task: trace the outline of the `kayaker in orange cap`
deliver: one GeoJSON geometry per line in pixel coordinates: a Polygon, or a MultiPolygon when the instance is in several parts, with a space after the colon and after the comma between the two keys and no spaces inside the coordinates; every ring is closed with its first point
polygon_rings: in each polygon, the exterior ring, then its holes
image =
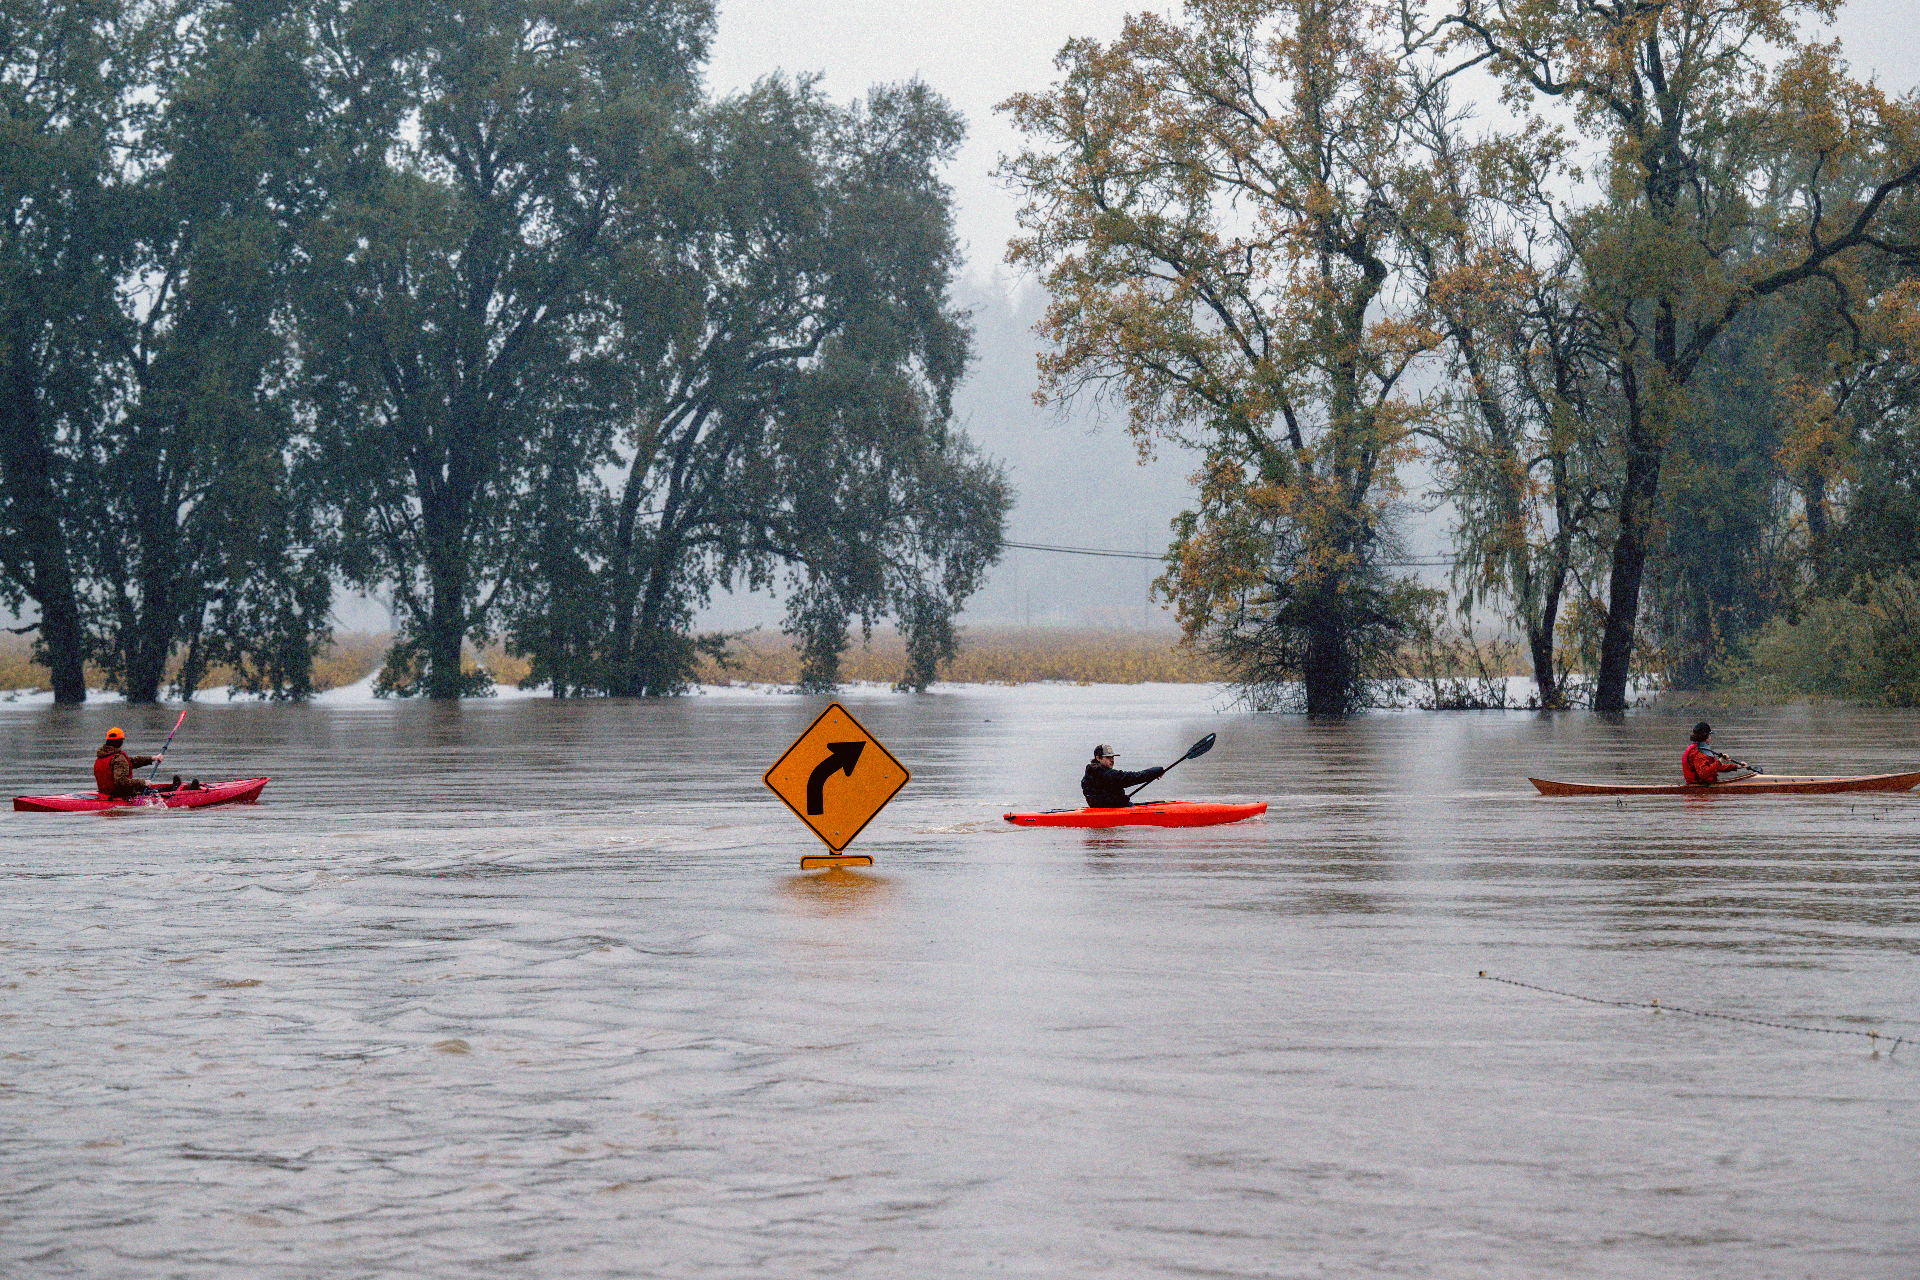
{"type": "Polygon", "coordinates": [[[1109,808],[1130,807],[1132,803],[1124,788],[1160,778],[1167,770],[1157,765],[1144,771],[1131,772],[1118,770],[1113,766],[1117,754],[1105,743],[1095,746],[1092,760],[1087,766],[1080,786],[1089,808],[1109,808]]]}
{"type": "Polygon", "coordinates": [[[148,790],[168,790],[172,788],[151,788],[147,782],[134,776],[133,769],[159,763],[165,756],[130,756],[124,748],[125,736],[122,729],[115,727],[109,730],[104,742],[97,752],[94,767],[97,790],[102,794],[117,799],[129,799],[148,790]]]}
{"type": "Polygon", "coordinates": [[[1682,768],[1684,782],[1693,785],[1710,785],[1721,780],[1721,775],[1732,774],[1737,776],[1725,779],[1731,781],[1754,775],[1757,771],[1720,753],[1707,745],[1712,732],[1711,725],[1703,721],[1696,724],[1690,736],[1690,744],[1683,753],[1682,768]]]}

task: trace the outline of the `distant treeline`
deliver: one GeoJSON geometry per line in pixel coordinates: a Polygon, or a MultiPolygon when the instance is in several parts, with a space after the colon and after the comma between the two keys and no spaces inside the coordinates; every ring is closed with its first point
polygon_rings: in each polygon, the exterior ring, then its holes
{"type": "Polygon", "coordinates": [[[832,685],[852,626],[891,621],[906,638],[899,681],[921,688],[954,649],[953,617],[998,552],[1009,485],[949,422],[951,393],[969,361],[970,329],[948,294],[957,259],[948,192],[937,175],[963,137],[957,114],[921,83],[880,88],[851,106],[827,101],[812,80],[768,79],[724,99],[704,94],[699,77],[714,19],[709,0],[335,0],[52,3],[0,3],[0,601],[37,618],[33,647],[61,701],[82,700],[90,671],[135,702],[195,689],[216,669],[267,697],[306,696],[340,583],[388,596],[403,628],[381,663],[383,692],[459,697],[489,680],[461,663],[462,646],[499,643],[554,693],[671,693],[725,642],[691,632],[693,610],[720,585],[782,591],[805,685],[832,685]]]}
{"type": "MultiPolygon", "coordinates": [[[[402,629],[380,664],[380,691],[454,698],[494,678],[460,655],[495,644],[556,695],[669,693],[718,664],[730,638],[693,632],[695,610],[722,586],[781,592],[802,687],[832,686],[854,634],[885,622],[903,635],[897,682],[921,689],[956,651],[955,616],[998,553],[1010,486],[949,422],[972,337],[948,290],[958,258],[942,169],[962,138],[955,112],[919,82],[837,105],[803,77],[715,99],[698,80],[714,18],[709,0],[282,0],[164,5],[0,3],[0,601],[37,618],[33,643],[60,699],[82,699],[90,670],[137,702],[219,671],[264,696],[305,696],[341,584],[390,598],[402,629]]],[[[1026,199],[1011,258],[1047,284],[1042,396],[1111,395],[1142,438],[1172,437],[1205,454],[1158,587],[1195,643],[1258,702],[1336,716],[1392,696],[1407,667],[1484,670],[1463,607],[1498,614],[1523,641],[1539,705],[1621,710],[1636,679],[1920,701],[1920,376],[1920,102],[1852,78],[1837,48],[1798,39],[1825,1],[1189,0],[1177,16],[1131,17],[1113,42],[1070,41],[1056,82],[1006,104],[1026,143],[1002,174],[1026,199]],[[1393,516],[1413,457],[1429,459],[1455,518],[1451,597],[1398,573],[1393,516]]],[[[1485,701],[1435,684],[1437,704],[1485,701]]]]}
{"type": "Polygon", "coordinates": [[[1409,647],[1434,653],[1448,601],[1394,570],[1393,514],[1410,459],[1428,458],[1455,515],[1455,600],[1503,614],[1525,643],[1540,705],[1623,709],[1630,682],[1654,678],[1693,688],[1772,662],[1794,668],[1762,683],[1781,690],[1920,700],[1915,584],[1920,554],[1920,99],[1852,78],[1838,48],[1799,37],[1833,8],[1816,0],[1433,0],[1189,0],[1174,16],[1140,13],[1109,43],[1077,38],[1061,52],[1057,83],[1008,104],[1027,146],[1004,170],[1027,200],[1012,258],[1042,275],[1051,293],[1042,392],[1059,401],[1098,387],[1125,403],[1142,443],[1168,437],[1205,451],[1195,508],[1180,521],[1162,587],[1188,631],[1265,698],[1336,716],[1386,696],[1409,647]]]}

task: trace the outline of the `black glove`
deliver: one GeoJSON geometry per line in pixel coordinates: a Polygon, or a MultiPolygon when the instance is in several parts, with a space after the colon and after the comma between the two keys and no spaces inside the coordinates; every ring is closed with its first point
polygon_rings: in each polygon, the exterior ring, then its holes
{"type": "Polygon", "coordinates": [[[1166,767],[1155,766],[1148,771],[1150,775],[1150,779],[1157,779],[1163,776],[1167,771],[1166,767]]]}

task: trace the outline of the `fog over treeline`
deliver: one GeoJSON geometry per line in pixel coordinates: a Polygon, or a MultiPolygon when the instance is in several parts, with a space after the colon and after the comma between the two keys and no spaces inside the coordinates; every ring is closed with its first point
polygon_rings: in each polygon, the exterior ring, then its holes
{"type": "MultiPolygon", "coordinates": [[[[955,422],[989,455],[1004,463],[1015,495],[1005,534],[1010,541],[1162,554],[1172,538],[1170,522],[1191,500],[1195,453],[1164,443],[1144,466],[1125,428],[1125,412],[1091,397],[1062,409],[1034,404],[1035,360],[1042,341],[1034,331],[1046,302],[1038,285],[969,272],[957,284],[954,300],[969,313],[975,336],[976,361],[955,394],[955,422]]],[[[1148,601],[1148,588],[1164,566],[1142,561],[1008,549],[964,607],[963,624],[1175,630],[1164,601],[1148,601]]],[[[778,626],[780,604],[771,596],[723,598],[701,615],[703,624],[719,627],[778,626]]]]}

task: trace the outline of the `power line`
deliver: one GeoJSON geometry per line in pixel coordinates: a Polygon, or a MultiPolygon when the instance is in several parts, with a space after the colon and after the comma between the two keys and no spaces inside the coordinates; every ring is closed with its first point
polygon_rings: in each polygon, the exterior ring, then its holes
{"type": "Polygon", "coordinates": [[[1004,541],[1002,545],[1008,548],[1062,554],[1069,554],[1111,558],[1121,558],[1161,562],[1165,560],[1165,556],[1150,553],[1009,541],[1004,541]]]}
{"type": "MultiPolygon", "coordinates": [[[[1006,540],[1001,545],[1006,548],[1048,553],[1142,560],[1165,563],[1167,556],[1158,554],[1111,549],[1079,547],[1053,544],[1043,544],[1006,540]]],[[[1448,559],[1408,559],[1376,562],[1382,567],[1409,568],[1428,568],[1451,567],[1453,562],[1448,559]]]]}
{"type": "MultiPolygon", "coordinates": [[[[1626,1008],[1640,1008],[1707,1019],[1764,1026],[1775,1029],[1821,1034],[1855,1036],[1868,1038],[1876,1053],[1883,1034],[1876,1030],[1809,1026],[1747,1016],[1699,1010],[1663,1003],[1657,998],[1644,1001],[1610,999],[1571,992],[1493,975],[1479,970],[1479,978],[1511,986],[1565,997],[1592,1004],[1626,1008]]],[[[1903,1035],[1894,1037],[1889,1053],[1890,1059],[1908,1038],[1903,1035]]]]}

